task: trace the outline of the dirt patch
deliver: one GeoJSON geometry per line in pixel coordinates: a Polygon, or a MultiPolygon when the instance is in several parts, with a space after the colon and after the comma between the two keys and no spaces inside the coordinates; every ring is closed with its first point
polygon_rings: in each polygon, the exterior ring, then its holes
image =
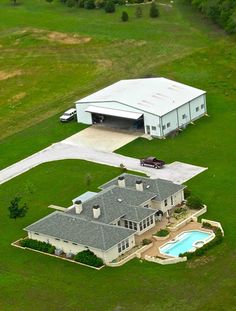
{"type": "MultiPolygon", "coordinates": [[[[64,44],[73,45],[87,43],[92,39],[89,37],[83,37],[77,34],[75,34],[65,33],[52,31],[52,32],[41,29],[33,28],[27,28],[17,32],[17,34],[24,36],[26,35],[30,35],[34,38],[42,40],[47,40],[52,42],[56,42],[64,44]]],[[[16,41],[20,39],[18,37],[18,39],[16,41]]]]}
{"type": "Polygon", "coordinates": [[[9,72],[5,71],[0,71],[0,81],[2,81],[13,77],[18,76],[22,74],[22,71],[20,70],[16,70],[14,71],[9,72]]]}
{"type": "Polygon", "coordinates": [[[192,261],[191,260],[187,262],[187,267],[191,269],[198,268],[200,266],[202,266],[211,262],[215,260],[215,257],[213,256],[203,256],[201,257],[196,259],[192,261]]]}
{"type": "Polygon", "coordinates": [[[26,93],[24,92],[20,92],[22,93],[19,93],[15,95],[10,99],[9,98],[8,102],[15,103],[19,101],[25,97],[26,95],[26,93]]]}
{"type": "Polygon", "coordinates": [[[101,59],[97,60],[97,62],[98,66],[104,69],[111,69],[113,65],[113,62],[111,60],[107,59],[101,59]]]}

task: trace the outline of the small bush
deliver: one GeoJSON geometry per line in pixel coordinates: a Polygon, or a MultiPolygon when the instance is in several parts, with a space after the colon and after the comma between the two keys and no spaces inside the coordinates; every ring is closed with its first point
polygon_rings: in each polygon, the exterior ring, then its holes
{"type": "Polygon", "coordinates": [[[142,16],[142,8],[139,6],[137,6],[135,14],[136,18],[141,18],[142,16]]]}
{"type": "Polygon", "coordinates": [[[202,201],[198,197],[190,196],[189,196],[187,200],[186,205],[190,208],[195,209],[199,209],[203,208],[204,205],[202,201]]]}
{"type": "Polygon", "coordinates": [[[169,234],[169,230],[167,229],[162,229],[158,231],[155,235],[159,237],[164,237],[168,235],[169,234]]]}
{"type": "Polygon", "coordinates": [[[102,259],[96,256],[93,252],[89,250],[84,250],[86,251],[79,252],[76,256],[75,254],[74,260],[81,263],[91,266],[97,267],[101,267],[103,264],[103,263],[102,259]]]}
{"type": "Polygon", "coordinates": [[[105,7],[105,12],[108,13],[114,13],[115,11],[115,5],[114,1],[110,0],[108,0],[105,4],[105,5],[104,9],[105,7]]]}
{"type": "Polygon", "coordinates": [[[79,0],[78,5],[80,8],[84,8],[85,0],[79,0]]]}
{"type": "Polygon", "coordinates": [[[50,244],[45,242],[37,241],[38,240],[28,239],[29,238],[20,241],[20,245],[23,247],[25,247],[37,250],[48,253],[52,254],[54,253],[56,248],[50,244]]]}
{"type": "Polygon", "coordinates": [[[148,245],[152,243],[153,242],[149,239],[143,239],[142,241],[142,245],[148,245]]]}
{"type": "Polygon", "coordinates": [[[123,11],[122,14],[121,19],[123,22],[127,22],[129,18],[128,13],[125,11],[123,11]]]}
{"type": "Polygon", "coordinates": [[[105,1],[103,0],[95,0],[95,7],[98,8],[103,8],[105,4],[105,1]]]}

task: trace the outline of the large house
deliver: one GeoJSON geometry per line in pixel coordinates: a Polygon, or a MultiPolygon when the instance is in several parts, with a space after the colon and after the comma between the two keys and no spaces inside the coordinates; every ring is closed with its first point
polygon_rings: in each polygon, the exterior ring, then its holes
{"type": "Polygon", "coordinates": [[[161,77],[159,78],[133,79],[129,80],[121,80],[84,98],[76,101],[77,116],[78,122],[87,124],[100,123],[105,123],[112,127],[131,129],[139,129],[152,136],[162,138],[174,131],[185,128],[188,124],[201,117],[207,113],[206,100],[206,92],[202,90],[180,83],[161,77]]]}
{"type": "Polygon", "coordinates": [[[130,174],[125,173],[103,185],[100,187],[101,191],[97,193],[90,192],[89,195],[83,195],[73,201],[73,205],[64,212],[57,211],[28,226],[25,229],[28,233],[29,238],[49,243],[55,246],[58,251],[62,251],[69,255],[88,249],[92,251],[106,263],[111,262],[135,246],[136,242],[135,237],[140,236],[145,232],[155,226],[156,221],[161,221],[161,217],[169,212],[172,208],[181,203],[184,199],[184,195],[183,190],[185,186],[176,184],[170,181],[159,179],[151,179],[130,174]]]}

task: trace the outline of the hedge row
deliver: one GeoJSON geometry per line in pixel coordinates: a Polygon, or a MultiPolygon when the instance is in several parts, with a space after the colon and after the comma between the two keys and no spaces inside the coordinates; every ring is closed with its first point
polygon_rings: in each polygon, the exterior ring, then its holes
{"type": "Polygon", "coordinates": [[[89,250],[84,250],[86,251],[79,252],[74,258],[75,261],[91,266],[97,267],[101,267],[103,264],[103,263],[102,259],[96,256],[93,252],[89,250]]]}
{"type": "Polygon", "coordinates": [[[31,239],[24,239],[20,241],[20,245],[23,247],[25,247],[41,251],[47,253],[53,254],[54,253],[56,248],[55,247],[48,243],[35,240],[31,239]]]}
{"type": "Polygon", "coordinates": [[[182,253],[178,256],[181,257],[187,257],[187,259],[191,259],[195,257],[203,256],[209,249],[223,242],[223,236],[221,231],[220,228],[216,227],[214,227],[208,224],[206,227],[213,230],[215,234],[215,238],[209,242],[205,244],[200,248],[193,252],[188,252],[182,253]]]}

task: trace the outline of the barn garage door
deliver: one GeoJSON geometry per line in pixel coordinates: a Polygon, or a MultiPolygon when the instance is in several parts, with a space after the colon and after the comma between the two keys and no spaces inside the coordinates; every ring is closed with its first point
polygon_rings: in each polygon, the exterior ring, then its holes
{"type": "Polygon", "coordinates": [[[86,110],[86,112],[90,112],[91,113],[105,115],[112,116],[129,119],[138,120],[142,115],[142,113],[125,111],[121,110],[113,109],[109,108],[105,108],[96,106],[89,106],[86,110]]]}

